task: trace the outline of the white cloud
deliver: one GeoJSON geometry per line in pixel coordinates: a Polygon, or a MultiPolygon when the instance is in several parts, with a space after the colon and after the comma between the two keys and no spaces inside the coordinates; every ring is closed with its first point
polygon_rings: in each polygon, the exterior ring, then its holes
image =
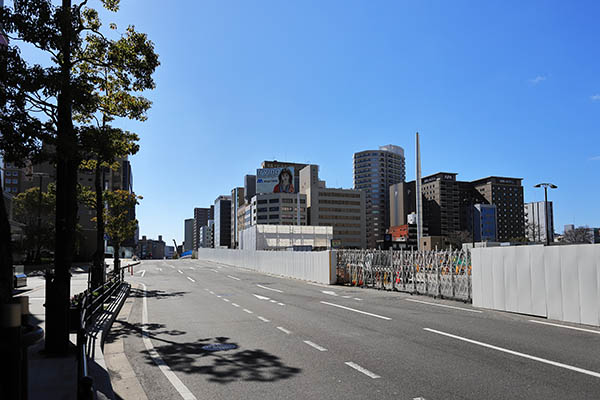
{"type": "Polygon", "coordinates": [[[590,99],[593,101],[600,101],[600,94],[597,94],[590,96],[590,99]]]}
{"type": "Polygon", "coordinates": [[[546,76],[539,75],[534,78],[529,80],[530,83],[534,85],[536,85],[546,80],[547,80],[547,76],[546,76]]]}
{"type": "Polygon", "coordinates": [[[588,160],[593,161],[600,161],[600,154],[599,156],[594,156],[589,158],[591,159],[588,160]]]}

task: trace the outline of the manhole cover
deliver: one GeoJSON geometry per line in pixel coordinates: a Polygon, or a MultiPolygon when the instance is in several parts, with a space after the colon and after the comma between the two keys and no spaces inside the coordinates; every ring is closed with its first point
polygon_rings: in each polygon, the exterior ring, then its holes
{"type": "Polygon", "coordinates": [[[202,347],[203,350],[208,351],[224,351],[234,349],[236,349],[238,346],[234,344],[222,343],[218,343],[220,344],[210,344],[203,346],[202,347]]]}

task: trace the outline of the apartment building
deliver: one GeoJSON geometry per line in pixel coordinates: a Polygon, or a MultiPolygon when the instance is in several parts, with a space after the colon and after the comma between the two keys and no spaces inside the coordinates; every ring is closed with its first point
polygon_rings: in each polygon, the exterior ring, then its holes
{"type": "Polygon", "coordinates": [[[241,229],[238,229],[238,215],[237,215],[239,208],[245,205],[245,187],[237,187],[231,190],[231,213],[230,217],[231,223],[231,243],[230,248],[238,248],[239,239],[238,237],[238,233],[241,229]]]}
{"type": "Polygon", "coordinates": [[[214,203],[214,234],[213,239],[215,248],[222,248],[224,247],[229,248],[231,245],[231,196],[227,195],[222,195],[217,197],[214,203]]]}
{"type": "Polygon", "coordinates": [[[389,226],[389,211],[390,207],[389,192],[390,185],[405,181],[405,162],[404,151],[402,147],[393,145],[380,146],[378,150],[365,150],[354,154],[353,161],[354,190],[365,191],[366,239],[368,248],[375,248],[378,241],[383,240],[386,230],[389,226]]]}
{"type": "Polygon", "coordinates": [[[193,240],[192,249],[198,249],[200,246],[200,231],[201,227],[208,225],[208,220],[213,218],[210,211],[214,209],[212,205],[211,208],[194,208],[194,217],[193,236],[193,240]]]}

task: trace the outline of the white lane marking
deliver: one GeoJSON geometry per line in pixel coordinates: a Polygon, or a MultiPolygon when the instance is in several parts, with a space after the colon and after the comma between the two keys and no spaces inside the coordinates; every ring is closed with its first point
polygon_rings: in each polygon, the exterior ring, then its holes
{"type": "Polygon", "coordinates": [[[558,324],[541,321],[533,320],[528,320],[531,322],[541,324],[558,327],[587,332],[589,333],[600,334],[600,331],[575,327],[558,324]]]}
{"type": "Polygon", "coordinates": [[[183,274],[183,270],[182,272],[179,268],[178,271],[180,274],[183,274]]]}
{"type": "Polygon", "coordinates": [[[512,350],[470,339],[448,333],[428,328],[422,328],[425,330],[434,333],[452,338],[474,344],[499,351],[518,356],[551,365],[588,375],[600,378],[600,373],[569,365],[534,356],[512,350]]]}
{"type": "Polygon", "coordinates": [[[230,300],[226,298],[221,299],[226,302],[230,302],[230,300]]]}
{"type": "Polygon", "coordinates": [[[277,304],[281,306],[284,306],[286,304],[279,302],[277,304]]]}
{"type": "Polygon", "coordinates": [[[250,314],[252,314],[254,313],[250,310],[244,308],[243,311],[250,314]]]}
{"type": "Polygon", "coordinates": [[[423,397],[415,397],[417,398],[413,398],[413,400],[427,400],[423,397]]]}
{"type": "Polygon", "coordinates": [[[320,351],[327,351],[327,349],[323,347],[318,345],[313,342],[306,340],[303,342],[314,348],[320,351]]]}
{"type": "Polygon", "coordinates": [[[274,292],[283,293],[283,291],[277,289],[271,288],[258,284],[255,286],[257,286],[264,289],[274,291],[274,292]]]}
{"type": "Polygon", "coordinates": [[[253,294],[254,296],[260,300],[270,300],[270,298],[263,296],[255,294],[253,294]]]}
{"type": "Polygon", "coordinates": [[[157,270],[160,272],[162,272],[162,268],[157,267],[157,270]]]}
{"type": "Polygon", "coordinates": [[[471,309],[446,305],[422,301],[421,300],[409,299],[405,299],[408,301],[420,303],[435,306],[460,310],[463,311],[478,313],[482,313],[482,311],[478,310],[471,309]]]}
{"type": "Polygon", "coordinates": [[[175,267],[171,265],[167,265],[173,269],[175,269],[175,267]]]}
{"type": "Polygon", "coordinates": [[[331,291],[327,291],[323,290],[322,293],[333,296],[338,296],[335,292],[331,291]]]}
{"type": "Polygon", "coordinates": [[[141,277],[143,278],[146,272],[146,270],[142,270],[141,272],[140,270],[141,277]]]}
{"type": "Polygon", "coordinates": [[[261,316],[258,316],[258,320],[259,319],[264,322],[270,322],[269,320],[261,316]]]}
{"type": "Polygon", "coordinates": [[[189,269],[194,270],[196,269],[193,267],[189,267],[189,269]]]}
{"type": "Polygon", "coordinates": [[[344,295],[346,296],[340,296],[343,298],[347,299],[353,297],[349,295],[344,295]]]}
{"type": "Polygon", "coordinates": [[[218,273],[220,271],[211,269],[211,271],[216,272],[214,273],[218,273]]]}
{"type": "Polygon", "coordinates": [[[232,279],[240,281],[241,279],[234,276],[228,275],[226,276],[232,279]]]}
{"type": "Polygon", "coordinates": [[[354,300],[361,301],[363,300],[359,298],[357,298],[355,297],[354,300]]]}
{"type": "Polygon", "coordinates": [[[367,315],[386,320],[391,320],[391,318],[371,313],[351,308],[336,304],[322,301],[320,301],[320,303],[328,305],[333,306],[351,311],[367,315]]]}
{"type": "MultiPolygon", "coordinates": [[[[173,372],[158,353],[155,349],[149,337],[149,333],[146,329],[142,328],[143,342],[150,356],[173,386],[177,390],[184,400],[198,400],[191,392],[173,372]]],[[[147,289],[146,285],[142,284],[144,291],[142,315],[142,326],[145,327],[148,321],[147,298],[145,294],[147,289]]]]}
{"type": "Polygon", "coordinates": [[[209,291],[209,289],[207,288],[203,289],[206,291],[209,291]]]}
{"type": "Polygon", "coordinates": [[[214,292],[213,291],[209,291],[209,293],[214,295],[214,292]]]}
{"type": "Polygon", "coordinates": [[[345,364],[366,375],[374,379],[380,378],[380,376],[368,370],[353,362],[345,362],[345,364]]]}
{"type": "Polygon", "coordinates": [[[195,281],[193,278],[189,277],[186,278],[192,282],[196,282],[195,281]]]}
{"type": "Polygon", "coordinates": [[[289,335],[290,333],[291,335],[291,331],[288,330],[282,327],[277,327],[277,329],[289,335]]]}
{"type": "Polygon", "coordinates": [[[216,297],[221,298],[223,296],[220,295],[216,295],[216,297]]]}
{"type": "Polygon", "coordinates": [[[276,303],[276,300],[270,300],[271,303],[276,303]]]}
{"type": "Polygon", "coordinates": [[[237,304],[232,302],[231,304],[236,307],[241,307],[237,304]]]}

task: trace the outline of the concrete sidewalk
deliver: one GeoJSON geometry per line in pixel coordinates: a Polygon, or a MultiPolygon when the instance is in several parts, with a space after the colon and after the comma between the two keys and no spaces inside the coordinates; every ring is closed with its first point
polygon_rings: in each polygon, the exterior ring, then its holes
{"type": "MultiPolygon", "coordinates": [[[[49,356],[44,354],[45,339],[29,348],[29,374],[28,381],[29,399],[77,399],[77,375],[76,334],[70,334],[71,347],[69,354],[63,357],[49,356]]],[[[125,287],[111,299],[111,305],[99,315],[91,328],[90,337],[95,343],[93,352],[88,363],[89,374],[93,377],[97,398],[114,398],[109,376],[104,363],[102,348],[104,337],[126,298],[129,290],[128,285],[125,292],[125,287]]],[[[28,285],[16,291],[16,296],[28,296],[32,323],[41,327],[45,330],[45,280],[43,275],[28,277],[28,285]]],[[[71,288],[70,293],[71,297],[86,290],[88,286],[88,266],[83,266],[72,267],[71,288]]],[[[107,272],[112,270],[112,260],[107,260],[109,267],[107,272]]],[[[127,265],[132,260],[122,260],[121,266],[127,265]]]]}

